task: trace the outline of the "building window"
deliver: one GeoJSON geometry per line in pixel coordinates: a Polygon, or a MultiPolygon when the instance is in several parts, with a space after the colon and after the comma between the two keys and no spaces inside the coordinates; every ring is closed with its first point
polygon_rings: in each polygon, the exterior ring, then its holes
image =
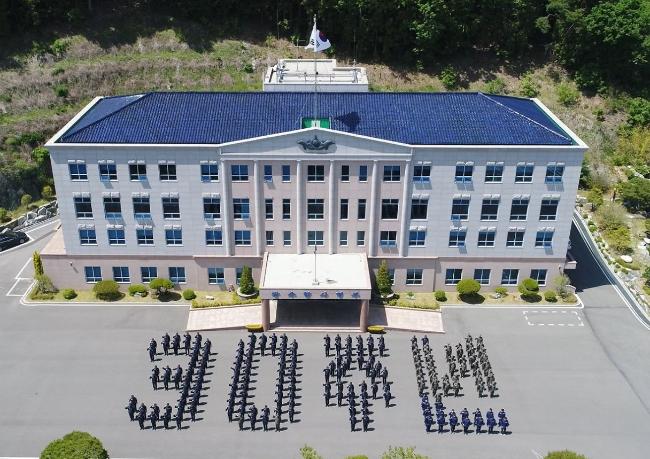
{"type": "Polygon", "coordinates": [[[235,245],[240,246],[250,246],[251,244],[251,231],[247,230],[235,230],[235,245]]]}
{"type": "Polygon", "coordinates": [[[447,285],[455,285],[459,283],[461,279],[462,275],[462,269],[452,268],[448,268],[447,270],[446,268],[445,283],[447,285]]]}
{"type": "Polygon", "coordinates": [[[214,163],[210,163],[206,164],[200,164],[201,176],[201,182],[213,182],[218,181],[219,177],[218,170],[218,164],[214,163]]]}
{"type": "Polygon", "coordinates": [[[208,283],[211,285],[224,285],[225,283],[224,268],[212,267],[208,267],[207,272],[208,270],[208,283]]]}
{"type": "Polygon", "coordinates": [[[203,202],[204,218],[209,219],[220,219],[220,197],[203,197],[203,202]]]}
{"type": "Polygon", "coordinates": [[[176,169],[176,164],[159,164],[159,177],[160,181],[173,181],[177,180],[176,169]]]}
{"type": "Polygon", "coordinates": [[[430,183],[431,165],[415,165],[414,168],[413,179],[414,183],[430,183]]]}
{"type": "Polygon", "coordinates": [[[364,246],[365,244],[365,231],[357,231],[357,246],[364,246]]]}
{"type": "Polygon", "coordinates": [[[367,182],[368,178],[368,166],[366,165],[360,165],[359,168],[359,182],[367,182]]]}
{"type": "Polygon", "coordinates": [[[118,283],[130,283],[130,277],[129,268],[126,266],[121,266],[119,267],[112,267],[113,277],[114,281],[118,283]]]}
{"type": "Polygon", "coordinates": [[[232,164],[231,167],[231,181],[236,182],[244,182],[248,181],[249,174],[248,173],[248,165],[241,165],[232,164]]]}
{"type": "Polygon", "coordinates": [[[506,247],[522,247],[524,238],[524,230],[510,230],[507,234],[507,238],[506,247]]]}
{"type": "Polygon", "coordinates": [[[519,270],[517,269],[503,269],[502,274],[501,284],[504,285],[517,285],[518,276],[519,270]]]}
{"type": "Polygon", "coordinates": [[[545,178],[545,183],[561,183],[565,167],[563,163],[549,163],[547,166],[545,178]]]}
{"type": "Polygon", "coordinates": [[[266,232],[265,230],[265,235],[266,245],[269,246],[273,246],[274,244],[274,232],[272,231],[267,230],[266,232]]]}
{"type": "Polygon", "coordinates": [[[291,246],[291,231],[283,231],[283,245],[286,246],[291,246]]]}
{"type": "Polygon", "coordinates": [[[272,182],[273,180],[273,178],[272,165],[264,165],[264,181],[267,182],[272,182]]]}
{"type": "Polygon", "coordinates": [[[465,247],[466,235],[466,230],[451,230],[449,234],[449,247],[465,247]]]}
{"type": "Polygon", "coordinates": [[[510,220],[513,221],[521,221],[527,219],[527,213],[529,202],[529,198],[525,197],[526,198],[513,198],[511,207],[510,220]]]}
{"type": "Polygon", "coordinates": [[[481,220],[497,220],[498,214],[499,202],[499,198],[484,198],[482,202],[481,216],[481,220]]]}
{"type": "Polygon", "coordinates": [[[311,220],[322,220],[324,217],[324,199],[307,199],[307,218],[311,220]]]}
{"type": "Polygon", "coordinates": [[[145,266],[140,268],[141,276],[141,281],[146,284],[150,282],[152,280],[158,277],[157,271],[157,267],[149,267],[145,266]]]}
{"type": "Polygon", "coordinates": [[[347,198],[345,198],[340,200],[340,219],[345,220],[349,219],[348,218],[348,207],[349,207],[347,198]]]}
{"type": "Polygon", "coordinates": [[[346,231],[340,231],[339,234],[339,245],[342,246],[348,246],[348,232],[346,231]]]}
{"type": "Polygon", "coordinates": [[[243,268],[241,267],[237,267],[236,270],[236,285],[240,286],[240,281],[243,270],[243,268]]]}
{"type": "Polygon", "coordinates": [[[79,229],[79,236],[81,245],[96,245],[97,243],[96,237],[96,233],[95,229],[79,229]]]}
{"type": "Polygon", "coordinates": [[[481,285],[489,285],[490,279],[490,274],[491,270],[489,269],[475,269],[474,272],[474,280],[475,280],[481,285]]]}
{"type": "Polygon", "coordinates": [[[391,284],[391,285],[395,285],[395,269],[393,268],[389,268],[388,271],[389,276],[391,284]]]}
{"type": "Polygon", "coordinates": [[[537,281],[538,285],[541,286],[546,286],[547,269],[532,269],[531,271],[530,278],[536,281],[537,281]]]}
{"type": "Polygon", "coordinates": [[[472,182],[473,169],[474,165],[470,162],[464,163],[456,163],[455,176],[455,183],[467,183],[472,182]]]}
{"type": "Polygon", "coordinates": [[[121,218],[122,214],[121,211],[121,201],[119,196],[104,196],[103,199],[105,214],[105,218],[110,219],[121,218]]]}
{"type": "Polygon", "coordinates": [[[358,202],[358,208],[357,217],[360,221],[366,218],[366,199],[359,199],[358,202]]]}
{"type": "Polygon", "coordinates": [[[137,245],[154,245],[154,240],[153,229],[149,228],[141,228],[136,230],[137,245]]]}
{"type": "Polygon", "coordinates": [[[516,167],[515,183],[528,183],[532,182],[533,177],[534,165],[533,163],[518,163],[516,167]]]}
{"type": "Polygon", "coordinates": [[[150,198],[147,196],[134,196],[132,198],[134,214],[134,217],[142,219],[147,218],[151,218],[150,202],[150,198]]]}
{"type": "Polygon", "coordinates": [[[428,202],[428,198],[413,198],[411,202],[411,219],[420,220],[426,220],[427,218],[428,202]]]}
{"type": "Polygon", "coordinates": [[[559,199],[555,198],[544,198],[541,203],[539,220],[545,221],[549,221],[556,220],[559,199]]]}
{"type": "Polygon", "coordinates": [[[126,241],[125,240],[125,233],[124,229],[109,229],[107,230],[109,245],[125,245],[126,241]]]}
{"type": "Polygon", "coordinates": [[[307,165],[307,180],[310,182],[324,182],[324,165],[307,165]]]}
{"type": "Polygon", "coordinates": [[[92,218],[93,216],[91,200],[90,196],[74,196],[74,204],[76,216],[78,218],[92,218]]]}
{"type": "Polygon", "coordinates": [[[400,165],[385,165],[383,171],[383,182],[400,182],[400,165]]]}
{"type": "Polygon", "coordinates": [[[163,218],[168,219],[176,219],[180,218],[180,214],[179,197],[162,197],[163,218]]]}
{"type": "Polygon", "coordinates": [[[112,163],[100,163],[99,166],[99,171],[100,181],[117,181],[117,174],[116,165],[112,163]]]}
{"type": "Polygon", "coordinates": [[[462,197],[460,198],[454,198],[452,203],[451,220],[468,220],[468,215],[470,199],[467,197],[462,197]]]}
{"type": "Polygon", "coordinates": [[[550,230],[543,230],[541,231],[537,231],[536,235],[535,246],[537,248],[548,248],[552,247],[552,242],[554,231],[550,230]]]}
{"type": "Polygon", "coordinates": [[[250,203],[248,198],[233,198],[233,218],[237,220],[250,219],[250,203]]]}
{"type": "Polygon", "coordinates": [[[424,246],[426,237],[426,231],[422,230],[410,230],[409,235],[409,246],[414,247],[420,246],[424,246]]]}
{"type": "Polygon", "coordinates": [[[70,179],[74,181],[87,180],[87,167],[85,162],[76,162],[74,163],[69,163],[68,165],[69,169],[70,179]]]}
{"type": "Polygon", "coordinates": [[[290,182],[291,178],[291,170],[290,165],[283,165],[281,166],[282,172],[282,181],[285,182],[290,182]]]}
{"type": "Polygon", "coordinates": [[[166,229],[165,231],[166,243],[168,245],[182,245],[182,229],[166,229]]]}
{"type": "Polygon", "coordinates": [[[186,283],[186,278],[185,267],[169,267],[169,277],[170,281],[176,284],[181,284],[186,283]]]}
{"type": "Polygon", "coordinates": [[[102,280],[101,267],[97,266],[85,266],[84,268],[85,274],[85,278],[87,283],[96,283],[102,280]]]}
{"type": "Polygon", "coordinates": [[[486,166],[485,183],[500,183],[502,182],[504,166],[503,163],[488,163],[486,166]]]}
{"type": "Polygon", "coordinates": [[[350,166],[348,165],[342,165],[341,168],[341,181],[344,182],[349,182],[350,178],[350,166]]]}
{"type": "Polygon", "coordinates": [[[380,246],[385,247],[397,247],[397,231],[380,231],[380,246]]]}
{"type": "Polygon", "coordinates": [[[131,181],[147,181],[146,164],[129,164],[129,176],[131,181]]]}
{"type": "Polygon", "coordinates": [[[282,203],[282,216],[283,220],[287,220],[291,219],[291,200],[288,198],[283,198],[282,203]]]}
{"type": "Polygon", "coordinates": [[[478,244],[477,242],[478,247],[494,247],[495,243],[495,239],[496,231],[494,230],[480,230],[478,234],[478,244]]]}
{"type": "Polygon", "coordinates": [[[396,220],[398,217],[398,210],[399,204],[398,206],[399,200],[397,199],[382,199],[381,218],[382,219],[396,220]]]}
{"type": "Polygon", "coordinates": [[[309,231],[307,232],[308,246],[323,246],[324,244],[324,240],[323,231],[309,231]]]}
{"type": "Polygon", "coordinates": [[[407,269],[406,276],[406,285],[422,285],[423,281],[423,269],[407,269]]]}
{"type": "Polygon", "coordinates": [[[205,229],[205,235],[206,245],[211,246],[221,246],[223,242],[222,237],[222,230],[218,229],[205,229]]]}
{"type": "Polygon", "coordinates": [[[274,218],[273,203],[273,199],[271,198],[266,198],[265,201],[265,217],[267,220],[271,220],[274,218]]]}

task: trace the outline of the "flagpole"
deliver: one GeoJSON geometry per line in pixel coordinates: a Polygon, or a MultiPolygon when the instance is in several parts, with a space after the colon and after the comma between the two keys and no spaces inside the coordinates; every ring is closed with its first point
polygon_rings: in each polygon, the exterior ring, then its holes
{"type": "MultiPolygon", "coordinates": [[[[314,57],[314,80],[315,78],[314,85],[314,105],[313,122],[312,126],[315,127],[317,126],[317,114],[318,110],[317,103],[317,60],[316,58],[317,54],[316,47],[316,43],[314,43],[314,49],[313,47],[314,57]]],[[[316,27],[316,13],[314,16],[314,29],[318,28],[316,27]]]]}

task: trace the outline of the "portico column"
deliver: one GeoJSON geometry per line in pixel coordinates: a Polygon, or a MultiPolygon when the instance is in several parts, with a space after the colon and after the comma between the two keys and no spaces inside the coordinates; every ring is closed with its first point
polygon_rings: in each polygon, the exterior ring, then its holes
{"type": "Polygon", "coordinates": [[[296,205],[295,213],[296,223],[296,235],[295,239],[296,243],[296,254],[303,254],[303,234],[302,219],[304,202],[303,198],[304,190],[302,164],[301,160],[297,160],[296,163],[296,205]]]}
{"type": "Polygon", "coordinates": [[[411,205],[410,201],[411,185],[411,164],[410,160],[407,160],[404,169],[404,174],[402,178],[403,182],[403,189],[400,218],[401,218],[400,233],[399,257],[405,256],[408,242],[408,232],[409,212],[411,205]]]}
{"type": "Polygon", "coordinates": [[[270,299],[262,299],[261,304],[261,318],[262,326],[264,331],[268,331],[270,328],[270,299]]]}
{"type": "Polygon", "coordinates": [[[328,253],[331,254],[335,253],[335,224],[336,220],[335,205],[335,162],[330,159],[329,176],[328,203],[328,233],[329,249],[328,253]]]}
{"type": "Polygon", "coordinates": [[[233,255],[232,250],[232,213],[231,211],[232,207],[230,171],[226,160],[222,159],[220,163],[222,187],[222,203],[223,235],[222,233],[225,249],[225,254],[229,256],[233,255]]]}
{"type": "Polygon", "coordinates": [[[369,299],[361,299],[360,320],[360,331],[365,333],[368,328],[369,312],[369,299]]]}
{"type": "Polygon", "coordinates": [[[264,220],[261,216],[262,214],[261,193],[262,195],[261,186],[261,179],[259,161],[254,159],[254,205],[255,215],[254,222],[255,226],[256,248],[256,252],[258,256],[262,255],[265,242],[263,238],[263,232],[264,220]]]}
{"type": "Polygon", "coordinates": [[[379,166],[377,160],[373,160],[372,166],[371,183],[370,210],[369,218],[370,226],[369,224],[368,247],[368,256],[372,257],[376,255],[376,244],[377,222],[377,193],[379,172],[378,171],[379,166]]]}

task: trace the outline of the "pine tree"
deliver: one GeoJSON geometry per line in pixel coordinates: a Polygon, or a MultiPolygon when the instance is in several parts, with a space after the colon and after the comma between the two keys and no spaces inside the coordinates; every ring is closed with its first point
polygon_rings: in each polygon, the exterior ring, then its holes
{"type": "Polygon", "coordinates": [[[246,266],[243,266],[239,284],[239,289],[242,294],[247,295],[253,294],[255,292],[255,288],[250,267],[246,266]]]}
{"type": "Polygon", "coordinates": [[[44,275],[44,269],[42,263],[41,258],[39,253],[35,251],[33,254],[33,265],[34,269],[35,277],[44,275]]]}
{"type": "Polygon", "coordinates": [[[392,292],[392,284],[386,260],[383,260],[380,265],[377,272],[376,279],[376,283],[380,294],[384,296],[390,295],[392,292]]]}

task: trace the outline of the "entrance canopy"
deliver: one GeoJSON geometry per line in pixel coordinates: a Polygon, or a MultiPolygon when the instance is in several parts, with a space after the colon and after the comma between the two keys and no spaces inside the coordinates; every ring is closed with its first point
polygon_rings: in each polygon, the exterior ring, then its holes
{"type": "Polygon", "coordinates": [[[312,300],[334,300],[371,299],[371,285],[367,258],[365,253],[333,254],[275,254],[265,253],[259,290],[262,299],[284,300],[291,299],[312,300]]]}

